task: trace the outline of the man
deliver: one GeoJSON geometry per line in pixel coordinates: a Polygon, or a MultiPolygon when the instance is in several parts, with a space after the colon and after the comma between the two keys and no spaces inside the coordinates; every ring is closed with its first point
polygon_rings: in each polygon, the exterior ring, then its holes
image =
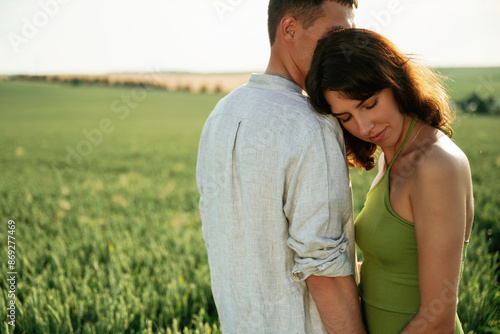
{"type": "Polygon", "coordinates": [[[247,84],[238,88],[220,101],[206,122],[200,141],[197,171],[197,180],[200,193],[200,209],[211,274],[212,289],[223,332],[240,334],[247,333],[364,333],[355,279],[354,239],[346,235],[352,235],[352,198],[341,129],[334,118],[315,114],[302,92],[317,41],[334,28],[353,26],[353,8],[358,0],[315,1],[311,0],[270,0],[268,26],[271,45],[270,61],[265,74],[252,76],[247,84]]]}

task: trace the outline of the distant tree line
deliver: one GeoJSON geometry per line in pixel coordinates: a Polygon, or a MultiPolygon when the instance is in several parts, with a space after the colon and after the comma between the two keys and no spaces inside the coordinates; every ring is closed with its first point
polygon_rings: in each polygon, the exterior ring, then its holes
{"type": "Polygon", "coordinates": [[[42,81],[68,84],[72,86],[89,85],[123,86],[126,87],[141,87],[165,89],[169,91],[174,91],[211,94],[226,94],[247,81],[247,74],[238,74],[225,76],[215,74],[215,78],[210,75],[182,73],[126,73],[122,74],[84,75],[15,75],[3,77],[3,80],[19,80],[42,81]]]}
{"type": "MultiPolygon", "coordinates": [[[[42,81],[66,83],[75,86],[79,86],[83,84],[93,84],[115,86],[135,87],[140,86],[151,88],[162,88],[171,91],[181,91],[195,93],[203,93],[214,94],[227,93],[240,84],[226,84],[224,88],[222,85],[223,80],[216,83],[189,81],[168,82],[149,77],[149,79],[147,74],[142,77],[125,77],[113,78],[108,75],[16,75],[2,78],[4,80],[19,80],[42,81]]],[[[462,112],[470,114],[500,115],[500,101],[491,96],[480,96],[475,92],[460,101],[452,101],[452,106],[462,112]]]]}
{"type": "Polygon", "coordinates": [[[481,114],[500,115],[500,102],[491,96],[484,98],[475,93],[473,93],[461,101],[457,103],[457,107],[462,111],[466,113],[477,114],[481,114]]]}

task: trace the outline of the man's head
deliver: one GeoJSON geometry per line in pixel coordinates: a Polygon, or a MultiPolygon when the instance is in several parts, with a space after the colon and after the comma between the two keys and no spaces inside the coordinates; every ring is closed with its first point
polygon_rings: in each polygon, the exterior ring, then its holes
{"type": "Polygon", "coordinates": [[[268,28],[270,43],[272,45],[274,44],[278,27],[282,19],[287,16],[293,17],[303,25],[304,29],[311,27],[317,19],[325,15],[323,4],[326,2],[336,2],[351,9],[358,6],[358,0],[270,0],[268,8],[268,28]]]}
{"type": "Polygon", "coordinates": [[[332,30],[339,27],[346,28],[353,27],[353,10],[357,5],[357,0],[270,0],[268,12],[268,20],[269,36],[271,44],[271,61],[267,73],[281,75],[289,78],[300,86],[304,88],[305,78],[309,69],[318,40],[324,37],[332,30]]]}

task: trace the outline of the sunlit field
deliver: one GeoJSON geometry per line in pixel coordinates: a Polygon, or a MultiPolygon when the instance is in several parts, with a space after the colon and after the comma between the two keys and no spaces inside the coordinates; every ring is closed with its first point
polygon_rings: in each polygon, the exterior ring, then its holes
{"type": "MultiPolygon", "coordinates": [[[[0,333],[220,333],[217,314],[211,294],[209,269],[201,230],[195,174],[198,141],[202,127],[209,113],[222,95],[195,94],[137,87],[113,87],[6,81],[0,84],[0,333]],[[8,323],[9,296],[7,247],[9,234],[15,236],[16,305],[15,330],[8,323]],[[8,234],[8,220],[15,221],[15,233],[8,234]]],[[[469,156],[474,180],[476,220],[461,282],[459,312],[466,333],[498,333],[500,329],[500,294],[497,281],[499,256],[495,254],[500,248],[500,118],[459,115],[455,127],[457,143],[469,156]]],[[[373,174],[351,170],[356,214],[360,209],[373,174]]]]}

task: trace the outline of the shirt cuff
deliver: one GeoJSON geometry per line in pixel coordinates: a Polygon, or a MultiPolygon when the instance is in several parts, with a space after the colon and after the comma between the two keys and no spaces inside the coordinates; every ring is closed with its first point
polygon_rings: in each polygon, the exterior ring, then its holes
{"type": "Polygon", "coordinates": [[[299,282],[303,281],[312,275],[328,277],[342,277],[354,275],[351,260],[347,253],[348,239],[341,238],[345,240],[341,244],[337,245],[333,248],[327,248],[313,252],[319,257],[311,258],[303,258],[297,255],[295,257],[295,265],[292,272],[294,281],[299,282]]]}

